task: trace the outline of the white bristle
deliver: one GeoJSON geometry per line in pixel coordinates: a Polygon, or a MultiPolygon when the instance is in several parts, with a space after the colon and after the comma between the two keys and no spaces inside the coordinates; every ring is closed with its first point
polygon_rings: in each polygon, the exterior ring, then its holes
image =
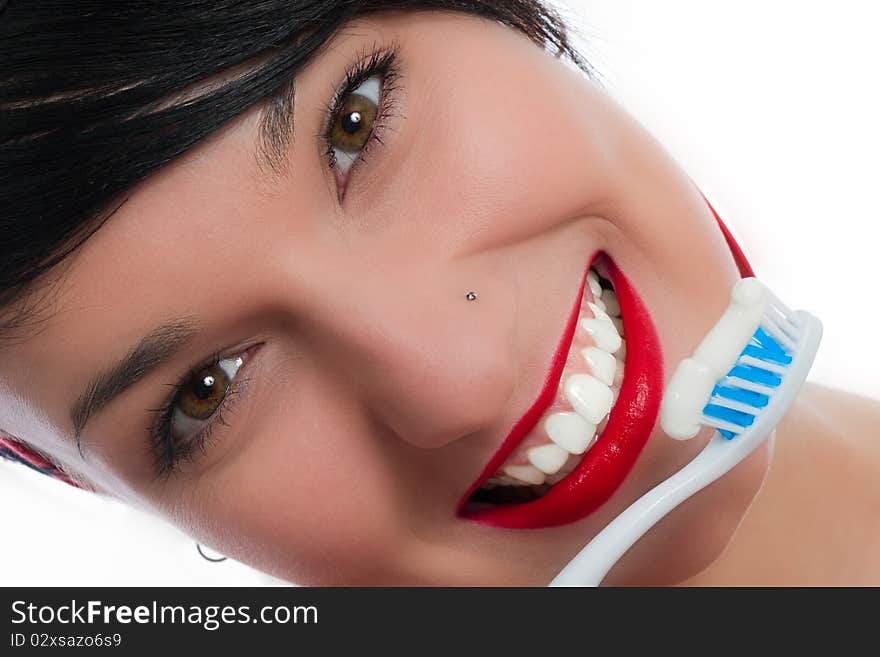
{"type": "Polygon", "coordinates": [[[796,344],[789,336],[784,333],[776,322],[766,316],[760,325],[765,329],[765,331],[790,353],[796,349],[796,344]]]}
{"type": "Polygon", "coordinates": [[[736,433],[742,433],[746,428],[720,419],[704,415],[703,414],[701,421],[703,424],[724,430],[730,431],[736,433]]]}
{"type": "Polygon", "coordinates": [[[780,300],[778,296],[765,286],[764,289],[766,296],[770,303],[771,307],[777,310],[786,318],[791,318],[795,316],[793,312],[789,309],[787,305],[780,300]]]}
{"type": "Polygon", "coordinates": [[[775,388],[762,385],[736,377],[727,377],[723,380],[723,384],[729,386],[736,387],[769,396],[773,395],[775,388]]]}
{"type": "Polygon", "coordinates": [[[769,305],[767,308],[768,314],[770,314],[775,322],[786,335],[796,342],[799,336],[799,330],[785,314],[783,310],[773,305],[769,305]]]}
{"type": "Polygon", "coordinates": [[[761,408],[751,406],[751,405],[724,397],[715,395],[710,399],[710,403],[714,405],[719,406],[733,410],[743,412],[751,415],[755,415],[761,411],[761,408]]]}
{"type": "Polygon", "coordinates": [[[781,375],[784,375],[787,370],[787,366],[769,362],[752,356],[744,355],[739,358],[739,364],[747,365],[758,368],[781,375]]]}

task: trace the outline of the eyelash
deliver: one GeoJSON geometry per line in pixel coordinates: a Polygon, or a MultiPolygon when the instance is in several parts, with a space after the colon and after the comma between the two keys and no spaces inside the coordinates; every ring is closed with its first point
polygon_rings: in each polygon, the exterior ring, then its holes
{"type": "Polygon", "coordinates": [[[382,75],[382,84],[379,105],[370,136],[366,144],[361,150],[356,162],[348,172],[349,178],[359,163],[366,161],[376,143],[383,144],[382,136],[388,127],[388,121],[397,115],[397,92],[401,76],[398,53],[400,48],[397,41],[388,46],[375,46],[368,54],[360,56],[355,64],[348,68],[343,82],[334,94],[325,110],[325,122],[320,135],[325,147],[324,155],[331,170],[337,169],[337,162],[332,143],[332,134],[334,125],[347,97],[369,79],[376,75],[382,75]]]}
{"type": "Polygon", "coordinates": [[[167,478],[171,474],[179,469],[184,461],[193,463],[200,453],[204,455],[215,437],[214,432],[218,424],[228,426],[223,413],[230,413],[234,407],[234,401],[250,380],[238,374],[232,378],[222,400],[217,409],[207,420],[207,425],[182,444],[176,446],[172,432],[172,421],[178,397],[181,390],[197,372],[216,366],[220,361],[236,356],[222,356],[215,352],[209,359],[193,367],[176,384],[169,384],[173,389],[166,403],[158,409],[147,409],[151,412],[158,413],[157,419],[150,431],[150,443],[156,462],[157,477],[167,478]]]}

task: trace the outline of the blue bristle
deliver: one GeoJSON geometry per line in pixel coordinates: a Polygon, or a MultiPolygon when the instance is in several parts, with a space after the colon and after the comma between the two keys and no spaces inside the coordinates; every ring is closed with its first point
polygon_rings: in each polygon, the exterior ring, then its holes
{"type": "Polygon", "coordinates": [[[716,418],[744,427],[750,426],[754,421],[755,417],[747,413],[741,411],[735,410],[709,403],[704,407],[703,412],[707,416],[716,418]]]}
{"type": "Polygon", "coordinates": [[[780,354],[777,352],[765,350],[761,345],[750,344],[745,347],[742,353],[745,355],[751,356],[765,361],[781,365],[789,365],[791,362],[791,357],[785,354],[780,354]]]}
{"type": "Polygon", "coordinates": [[[718,384],[713,390],[712,394],[735,401],[747,404],[757,408],[764,408],[769,402],[769,396],[752,391],[730,386],[725,386],[718,384]]]}
{"type": "MultiPolygon", "coordinates": [[[[793,359],[780,344],[760,326],[742,353],[770,363],[781,365],[790,365],[793,359]]],[[[730,385],[717,384],[713,390],[713,396],[743,403],[756,408],[764,408],[769,402],[769,396],[730,385]]],[[[757,367],[738,364],[731,369],[727,376],[738,378],[769,387],[778,387],[783,380],[779,375],[757,367]]],[[[751,426],[755,419],[754,415],[714,404],[710,402],[704,407],[703,412],[706,416],[744,427],[751,426]]],[[[728,440],[735,438],[738,433],[725,429],[717,429],[718,433],[728,440]]]]}
{"type": "Polygon", "coordinates": [[[743,353],[764,360],[784,365],[791,364],[792,358],[780,344],[773,338],[760,326],[756,331],[749,345],[744,349],[743,353]]]}
{"type": "Polygon", "coordinates": [[[759,384],[772,387],[776,387],[780,385],[782,381],[781,377],[778,375],[759,368],[745,365],[738,365],[729,371],[728,376],[740,378],[759,384]]]}

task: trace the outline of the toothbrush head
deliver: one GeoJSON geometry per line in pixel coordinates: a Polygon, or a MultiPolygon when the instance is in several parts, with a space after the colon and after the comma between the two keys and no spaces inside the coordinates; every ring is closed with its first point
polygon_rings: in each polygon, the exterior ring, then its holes
{"type": "Polygon", "coordinates": [[[734,287],[728,309],[690,357],[681,362],[672,377],[661,404],[660,419],[661,427],[670,437],[685,440],[694,437],[703,425],[713,427],[728,441],[748,430],[771,408],[771,401],[779,397],[774,409],[784,402],[776,422],[788,407],[802,384],[814,359],[822,333],[822,326],[818,319],[804,311],[792,312],[765,286],[754,278],[745,278],[734,287]]]}

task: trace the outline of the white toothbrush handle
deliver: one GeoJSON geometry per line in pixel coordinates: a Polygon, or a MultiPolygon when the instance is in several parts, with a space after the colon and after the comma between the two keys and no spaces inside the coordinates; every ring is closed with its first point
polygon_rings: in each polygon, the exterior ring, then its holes
{"type": "Polygon", "coordinates": [[[761,441],[751,441],[750,445],[734,445],[716,432],[700,454],[674,475],[656,486],[640,498],[604,528],[550,583],[550,587],[583,586],[598,586],[609,570],[631,546],[664,516],[686,499],[724,474],[756,447],[761,441]],[[739,448],[735,455],[733,447],[739,448]]]}

